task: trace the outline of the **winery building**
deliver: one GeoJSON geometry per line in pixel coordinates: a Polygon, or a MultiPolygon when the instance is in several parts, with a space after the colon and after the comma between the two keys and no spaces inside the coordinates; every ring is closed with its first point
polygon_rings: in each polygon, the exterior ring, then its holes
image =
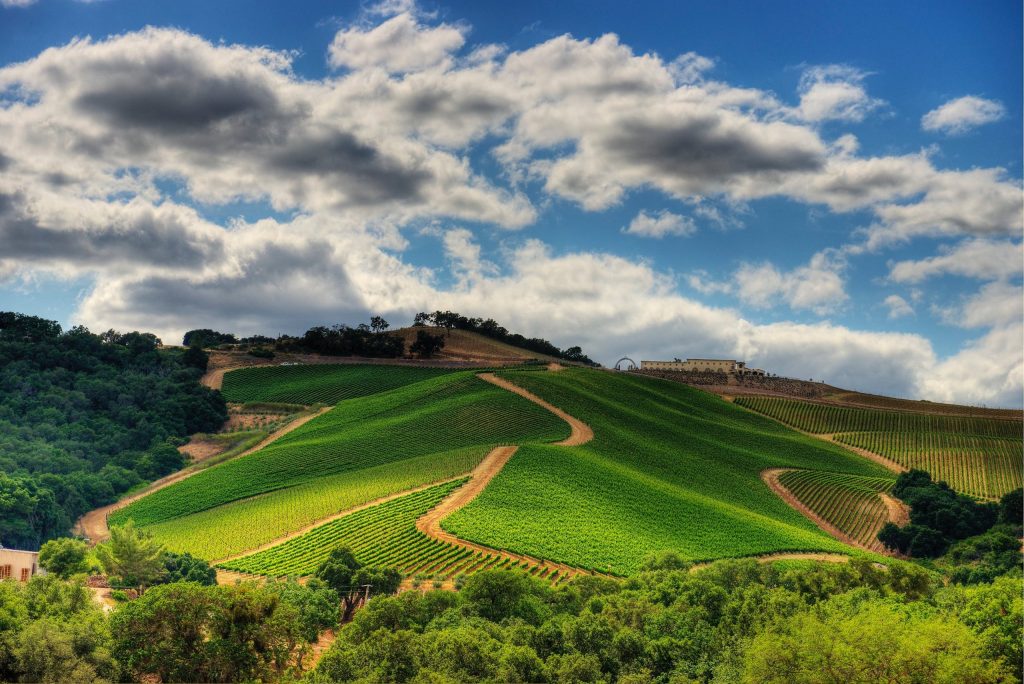
{"type": "Polygon", "coordinates": [[[711,359],[689,358],[684,361],[679,359],[671,361],[651,361],[645,360],[641,361],[641,370],[691,372],[715,372],[733,375],[748,375],[765,376],[764,370],[745,367],[747,362],[728,359],[711,359]]]}
{"type": "Polygon", "coordinates": [[[23,582],[27,582],[29,578],[41,572],[38,566],[38,552],[16,550],[0,547],[0,580],[15,580],[23,582]]]}

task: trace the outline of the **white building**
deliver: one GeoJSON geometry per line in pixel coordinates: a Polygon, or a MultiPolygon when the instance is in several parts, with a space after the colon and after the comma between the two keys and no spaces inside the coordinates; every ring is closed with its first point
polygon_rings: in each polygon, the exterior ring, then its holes
{"type": "Polygon", "coordinates": [[[16,550],[0,547],[0,580],[6,580],[11,579],[27,583],[30,577],[43,572],[38,566],[38,552],[16,550]]]}
{"type": "Polygon", "coordinates": [[[728,359],[695,359],[677,360],[669,361],[653,361],[645,360],[641,361],[641,370],[689,372],[718,372],[733,375],[752,375],[765,376],[765,371],[761,369],[746,368],[746,362],[728,359]]]}

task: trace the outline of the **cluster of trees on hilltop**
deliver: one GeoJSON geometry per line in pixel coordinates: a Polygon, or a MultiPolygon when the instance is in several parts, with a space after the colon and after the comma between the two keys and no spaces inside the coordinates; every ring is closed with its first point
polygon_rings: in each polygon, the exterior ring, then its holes
{"type": "Polygon", "coordinates": [[[177,448],[190,433],[216,430],[228,417],[222,395],[197,383],[206,365],[205,354],[160,349],[157,337],[140,332],[95,334],[80,326],[64,332],[55,321],[9,312],[0,312],[0,545],[33,550],[48,539],[67,533],[75,520],[90,509],[116,501],[117,496],[139,484],[182,468],[184,461],[177,448]]]}
{"type": "Polygon", "coordinates": [[[527,338],[517,333],[512,333],[492,319],[470,318],[451,311],[436,311],[432,313],[422,312],[415,315],[413,326],[432,326],[444,328],[449,331],[455,329],[471,331],[510,345],[538,353],[570,361],[594,365],[593,361],[583,353],[579,345],[562,350],[547,340],[540,338],[527,338]]]}
{"type": "MultiPolygon", "coordinates": [[[[258,355],[263,355],[270,350],[340,356],[358,356],[372,358],[395,358],[403,356],[406,350],[402,338],[385,333],[391,325],[381,316],[373,316],[368,324],[364,323],[354,327],[344,324],[329,326],[314,326],[300,336],[281,335],[275,338],[259,335],[243,338],[209,329],[188,330],[183,339],[183,345],[205,348],[233,345],[254,349],[258,355]]],[[[421,312],[415,315],[413,327],[433,327],[442,328],[449,332],[453,329],[471,331],[501,342],[533,352],[573,362],[596,365],[577,345],[562,350],[543,338],[529,338],[517,333],[512,333],[492,319],[469,318],[450,311],[436,311],[432,313],[421,312]]],[[[443,347],[443,341],[419,333],[409,352],[427,359],[443,347]]]]}

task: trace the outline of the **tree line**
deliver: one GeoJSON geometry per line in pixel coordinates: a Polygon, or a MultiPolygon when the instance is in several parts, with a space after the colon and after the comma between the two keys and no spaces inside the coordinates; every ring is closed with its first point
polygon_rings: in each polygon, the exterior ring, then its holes
{"type": "Polygon", "coordinates": [[[57,322],[11,312],[0,312],[0,545],[33,550],[48,539],[68,533],[73,522],[88,510],[114,502],[120,494],[138,485],[180,469],[185,463],[177,448],[191,433],[217,430],[227,418],[226,404],[219,393],[201,386],[198,381],[207,363],[204,352],[160,349],[160,340],[150,333],[109,331],[96,334],[81,326],[64,331],[57,322]]]}
{"type": "MultiPolygon", "coordinates": [[[[189,330],[183,337],[183,346],[203,348],[234,346],[248,348],[251,354],[262,356],[271,351],[306,353],[340,356],[358,356],[370,358],[398,358],[406,353],[404,342],[400,337],[386,333],[391,326],[382,316],[371,316],[370,322],[352,326],[345,324],[313,326],[300,336],[282,335],[272,338],[262,335],[243,337],[210,329],[189,330]]],[[[421,328],[433,327],[444,329],[448,337],[453,329],[471,331],[492,339],[533,352],[566,360],[571,362],[595,365],[578,345],[562,349],[542,338],[528,338],[520,334],[511,332],[492,319],[466,317],[454,312],[438,310],[432,313],[422,312],[415,315],[412,327],[421,328]]],[[[408,349],[409,353],[424,358],[430,358],[444,347],[444,336],[432,335],[424,330],[417,330],[417,336],[408,349]]]]}

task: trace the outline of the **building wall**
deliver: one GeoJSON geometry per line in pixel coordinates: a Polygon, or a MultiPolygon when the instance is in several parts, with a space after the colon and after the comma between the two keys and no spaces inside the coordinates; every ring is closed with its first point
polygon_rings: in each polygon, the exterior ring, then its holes
{"type": "Polygon", "coordinates": [[[37,552],[22,551],[0,548],[0,580],[9,579],[20,581],[27,581],[29,577],[39,573],[37,552]]]}
{"type": "Polygon", "coordinates": [[[653,361],[645,360],[641,361],[641,370],[692,372],[718,372],[730,374],[743,374],[764,375],[764,371],[759,369],[747,369],[745,362],[727,359],[688,359],[684,361],[653,361]]]}

